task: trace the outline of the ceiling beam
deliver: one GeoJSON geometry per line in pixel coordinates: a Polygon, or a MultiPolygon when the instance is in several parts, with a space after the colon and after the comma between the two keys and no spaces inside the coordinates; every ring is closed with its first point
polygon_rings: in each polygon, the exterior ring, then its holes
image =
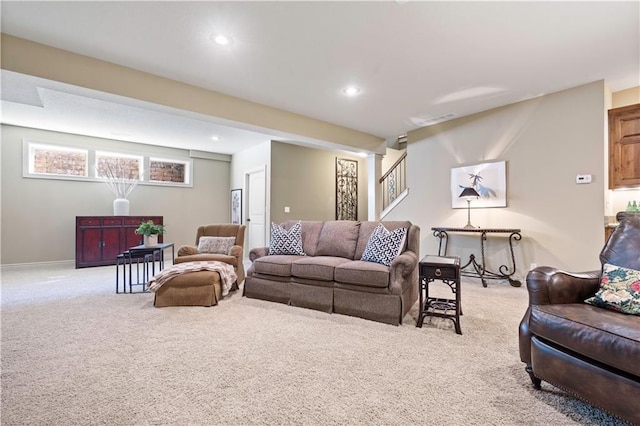
{"type": "Polygon", "coordinates": [[[104,92],[216,117],[247,125],[253,130],[262,129],[267,132],[279,132],[365,151],[376,152],[383,149],[385,141],[379,137],[338,125],[249,101],[97,59],[30,41],[2,33],[0,37],[1,51],[0,64],[3,69],[104,92]]]}

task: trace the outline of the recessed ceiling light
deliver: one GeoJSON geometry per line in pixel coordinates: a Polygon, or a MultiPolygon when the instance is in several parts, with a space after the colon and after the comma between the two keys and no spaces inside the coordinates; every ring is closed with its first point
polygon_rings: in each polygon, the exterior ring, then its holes
{"type": "Polygon", "coordinates": [[[231,44],[232,40],[231,38],[222,34],[217,34],[219,35],[215,35],[214,40],[217,44],[221,45],[226,46],[231,44]]]}
{"type": "Polygon", "coordinates": [[[211,140],[217,141],[221,140],[221,137],[217,136],[213,136],[212,135],[211,140]]]}
{"type": "Polygon", "coordinates": [[[345,87],[342,91],[346,96],[348,96],[352,97],[358,95],[360,92],[360,88],[359,88],[355,86],[347,86],[349,87],[345,87]]]}

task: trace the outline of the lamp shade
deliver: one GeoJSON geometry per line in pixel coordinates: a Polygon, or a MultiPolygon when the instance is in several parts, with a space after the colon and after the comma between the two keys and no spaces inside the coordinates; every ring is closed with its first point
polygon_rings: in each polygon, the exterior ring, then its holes
{"type": "Polygon", "coordinates": [[[472,187],[465,187],[459,196],[459,198],[466,197],[479,197],[479,193],[472,187]]]}

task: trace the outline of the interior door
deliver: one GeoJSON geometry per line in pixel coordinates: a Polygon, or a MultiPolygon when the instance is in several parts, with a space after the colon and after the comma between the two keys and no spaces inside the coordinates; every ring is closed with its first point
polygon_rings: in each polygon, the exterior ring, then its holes
{"type": "Polygon", "coordinates": [[[264,247],[266,243],[265,233],[266,227],[266,174],[264,169],[251,172],[246,174],[247,192],[247,210],[248,249],[244,252],[248,254],[251,248],[264,247]]]}

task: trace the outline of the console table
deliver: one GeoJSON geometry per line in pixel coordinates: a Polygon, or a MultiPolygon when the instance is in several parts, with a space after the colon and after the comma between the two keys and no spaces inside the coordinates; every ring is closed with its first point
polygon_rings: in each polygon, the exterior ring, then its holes
{"type": "Polygon", "coordinates": [[[471,254],[467,263],[460,268],[462,276],[481,278],[482,286],[487,287],[486,279],[497,279],[508,280],[510,284],[515,287],[521,287],[521,282],[512,278],[512,276],[516,271],[516,265],[513,247],[513,241],[517,241],[521,240],[521,230],[513,228],[477,228],[472,229],[445,227],[432,227],[434,237],[439,238],[438,256],[447,256],[447,251],[449,239],[449,234],[466,234],[479,236],[481,252],[480,263],[474,254],[471,254]],[[500,265],[497,272],[488,270],[486,266],[485,255],[485,242],[489,236],[495,235],[508,235],[507,242],[511,260],[511,268],[507,265],[500,265]]]}

